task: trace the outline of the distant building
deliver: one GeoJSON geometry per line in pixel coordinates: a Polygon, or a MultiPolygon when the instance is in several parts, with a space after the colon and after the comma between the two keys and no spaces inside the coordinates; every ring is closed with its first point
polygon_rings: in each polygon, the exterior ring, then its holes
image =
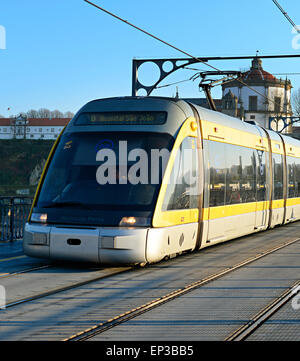
{"type": "Polygon", "coordinates": [[[39,139],[56,139],[65,126],[67,125],[71,118],[51,118],[53,119],[45,118],[46,119],[38,118],[28,118],[20,116],[16,118],[0,118],[0,139],[30,139],[34,140],[39,139]]]}
{"type": "Polygon", "coordinates": [[[256,56],[252,62],[250,70],[243,73],[241,79],[243,83],[236,80],[226,83],[222,85],[223,96],[222,97],[223,101],[222,112],[231,115],[236,116],[246,121],[252,121],[264,127],[269,128],[269,118],[277,116],[289,117],[292,116],[291,99],[291,90],[292,86],[290,80],[286,79],[278,79],[274,76],[266,71],[262,67],[262,60],[256,56]]]}
{"type": "Polygon", "coordinates": [[[242,118],[241,110],[238,106],[238,97],[235,95],[233,93],[230,89],[223,97],[222,100],[222,105],[221,112],[230,116],[242,118]]]}
{"type": "MultiPolygon", "coordinates": [[[[293,115],[291,105],[291,90],[292,86],[290,80],[286,79],[279,79],[263,69],[261,58],[255,57],[252,61],[251,68],[247,71],[242,73],[241,78],[242,82],[237,80],[227,81],[222,84],[222,99],[214,99],[217,110],[227,115],[240,118],[241,120],[254,122],[262,127],[269,128],[269,117],[290,117],[293,115]]],[[[210,108],[206,98],[191,98],[189,99],[183,99],[204,107],[210,108]]],[[[280,130],[280,122],[272,129],[276,130],[280,130]]],[[[292,129],[285,129],[291,133],[292,129]]]]}

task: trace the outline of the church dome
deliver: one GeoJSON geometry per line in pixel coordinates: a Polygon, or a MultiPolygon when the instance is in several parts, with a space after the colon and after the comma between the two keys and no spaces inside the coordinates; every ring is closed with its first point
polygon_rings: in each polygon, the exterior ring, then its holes
{"type": "Polygon", "coordinates": [[[279,81],[277,78],[270,73],[262,69],[262,60],[257,57],[255,57],[252,61],[252,65],[249,71],[243,73],[242,76],[243,80],[248,82],[255,81],[253,82],[262,81],[262,82],[269,81],[275,81],[273,82],[279,81]]]}
{"type": "MultiPolygon", "coordinates": [[[[263,69],[262,64],[262,60],[257,56],[253,58],[252,63],[250,70],[246,71],[241,74],[240,80],[247,85],[252,86],[271,86],[280,87],[289,89],[292,87],[290,80],[286,79],[286,80],[276,78],[275,76],[268,72],[263,69]]],[[[231,81],[227,81],[222,84],[223,89],[235,87],[241,87],[244,85],[236,79],[231,81]]]]}

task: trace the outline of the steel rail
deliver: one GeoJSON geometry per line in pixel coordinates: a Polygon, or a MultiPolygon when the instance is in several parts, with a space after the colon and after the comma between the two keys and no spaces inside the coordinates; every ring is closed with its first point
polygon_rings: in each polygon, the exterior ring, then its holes
{"type": "Polygon", "coordinates": [[[11,302],[5,305],[5,309],[15,306],[33,301],[39,299],[49,296],[76,288],[89,284],[93,282],[113,276],[130,271],[134,270],[134,267],[125,267],[127,268],[122,268],[109,274],[96,277],[83,281],[75,283],[62,287],[52,289],[48,291],[36,294],[32,296],[21,299],[14,301],[11,302]]]}
{"type": "Polygon", "coordinates": [[[0,279],[5,278],[6,278],[19,275],[20,274],[28,273],[33,272],[39,270],[49,268],[54,266],[52,265],[42,265],[44,266],[39,266],[31,268],[24,269],[19,271],[17,271],[10,273],[0,273],[0,279]]]}
{"type": "Polygon", "coordinates": [[[300,237],[290,241],[288,241],[280,245],[260,253],[237,264],[226,268],[221,271],[200,280],[194,282],[180,289],[174,291],[163,296],[148,302],[147,303],[116,316],[106,321],[102,322],[62,340],[63,341],[83,341],[91,338],[108,330],[132,319],[140,315],[164,304],[184,295],[226,275],[234,271],[281,249],[300,241],[300,237]]]}
{"type": "Polygon", "coordinates": [[[246,339],[259,328],[273,315],[278,311],[297,294],[300,290],[295,291],[296,287],[300,286],[300,281],[298,281],[292,286],[284,291],[281,295],[271,302],[264,308],[262,309],[244,325],[239,328],[230,334],[224,341],[242,341],[246,339]]]}

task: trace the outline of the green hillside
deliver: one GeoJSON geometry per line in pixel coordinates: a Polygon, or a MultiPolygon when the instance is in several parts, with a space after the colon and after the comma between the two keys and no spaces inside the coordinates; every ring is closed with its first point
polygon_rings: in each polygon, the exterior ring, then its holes
{"type": "Polygon", "coordinates": [[[44,165],[54,141],[50,140],[0,140],[0,196],[12,196],[24,193],[24,195],[34,195],[35,190],[44,165]]]}

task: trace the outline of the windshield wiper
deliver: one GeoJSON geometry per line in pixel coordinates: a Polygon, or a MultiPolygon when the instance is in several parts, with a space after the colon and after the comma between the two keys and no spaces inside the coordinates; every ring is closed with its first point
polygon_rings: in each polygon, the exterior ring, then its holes
{"type": "Polygon", "coordinates": [[[41,208],[52,208],[67,207],[71,206],[72,207],[76,207],[88,209],[92,209],[92,207],[84,203],[79,202],[75,201],[67,201],[63,202],[54,202],[50,204],[44,206],[41,208]]]}

